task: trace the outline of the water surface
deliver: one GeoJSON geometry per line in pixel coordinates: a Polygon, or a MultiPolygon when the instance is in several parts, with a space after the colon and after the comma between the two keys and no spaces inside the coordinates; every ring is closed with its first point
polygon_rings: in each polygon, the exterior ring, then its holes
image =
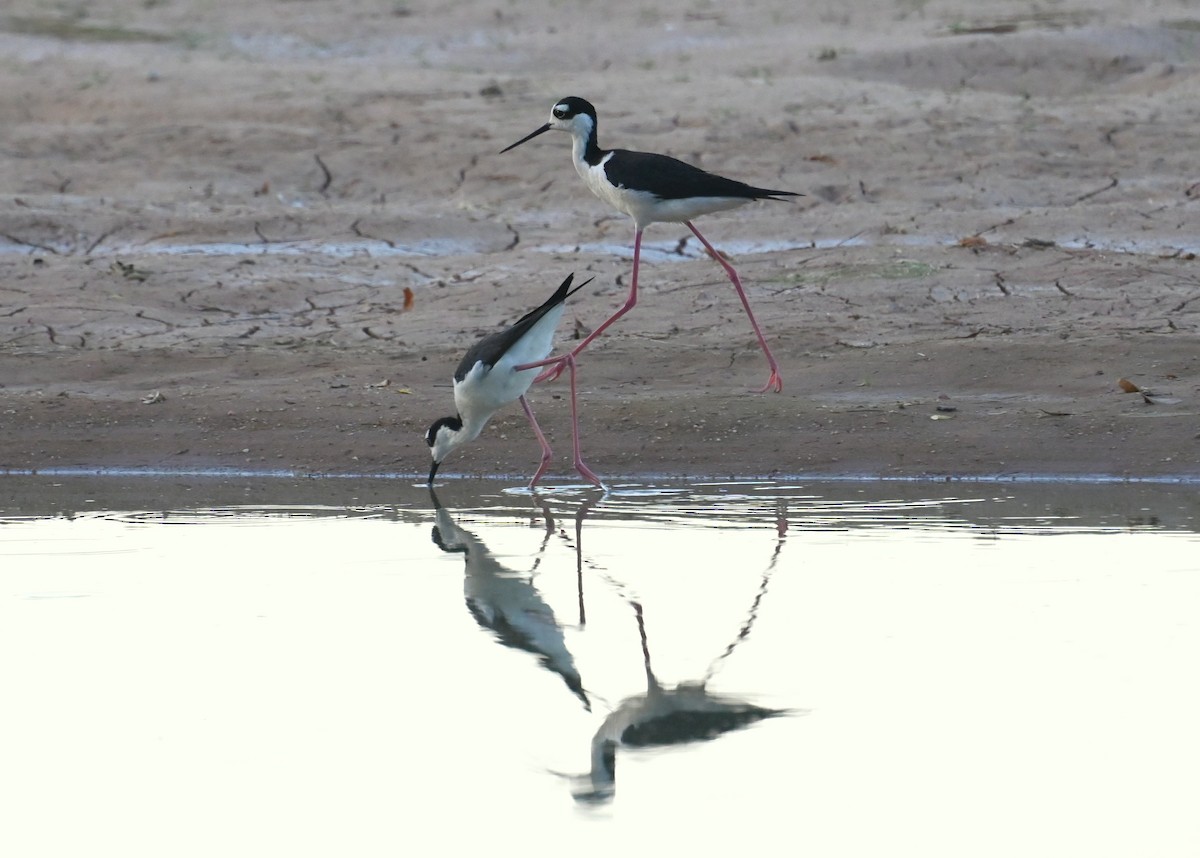
{"type": "Polygon", "coordinates": [[[1200,511],[1194,487],[865,483],[629,484],[606,496],[565,487],[537,497],[496,483],[450,482],[436,492],[392,481],[9,477],[0,481],[0,658],[7,701],[0,736],[8,817],[0,836],[4,854],[243,855],[391,855],[444,850],[648,854],[653,848],[700,854],[753,850],[821,855],[1189,855],[1196,844],[1200,710],[1191,679],[1200,642],[1200,511]]]}

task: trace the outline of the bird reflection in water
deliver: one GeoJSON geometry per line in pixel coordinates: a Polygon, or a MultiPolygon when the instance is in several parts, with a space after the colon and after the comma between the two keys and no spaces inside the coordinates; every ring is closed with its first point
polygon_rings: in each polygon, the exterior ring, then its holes
{"type": "MultiPolygon", "coordinates": [[[[591,772],[586,775],[569,775],[575,799],[589,804],[610,801],[615,795],[617,749],[664,747],[709,740],[769,718],[787,714],[791,710],[766,708],[737,697],[709,692],[707,685],[723,663],[750,634],[780,554],[786,534],[786,510],[777,515],[778,537],[772,558],[762,577],[745,622],[723,652],[713,660],[703,678],[669,687],[659,682],[652,668],[643,607],[637,599],[627,599],[635,614],[641,643],[647,690],[623,699],[602,722],[591,741],[591,772]]],[[[443,551],[465,555],[465,595],[468,608],[479,624],[493,632],[501,644],[535,654],[543,666],[559,676],[590,712],[591,704],[573,657],[566,645],[562,624],[532,582],[543,553],[557,527],[549,506],[539,501],[547,529],[530,573],[520,574],[500,564],[476,535],[458,525],[430,486],[436,521],[432,531],[433,542],[443,551]]],[[[582,521],[596,500],[592,498],[576,510],[574,547],[578,595],[578,627],[584,627],[582,521]]]]}
{"type": "Polygon", "coordinates": [[[653,672],[642,604],[630,599],[640,636],[647,686],[645,693],[626,697],[600,725],[591,742],[591,772],[587,775],[572,777],[574,798],[582,802],[598,804],[614,798],[616,783],[616,755],[619,747],[636,748],[665,747],[710,740],[769,718],[789,714],[790,710],[766,708],[733,696],[714,694],[706,687],[720,666],[749,635],[779,556],[786,531],[786,515],[776,522],[779,536],[769,565],[764,573],[746,621],[726,648],[712,663],[702,679],[667,687],[659,682],[653,672]]]}
{"type": "MultiPolygon", "coordinates": [[[[465,563],[464,591],[467,608],[480,626],[490,630],[503,645],[535,654],[544,667],[559,676],[589,712],[591,704],[572,655],[567,647],[562,628],[554,612],[533,583],[533,576],[555,527],[554,520],[547,506],[542,507],[546,522],[546,533],[533,566],[528,574],[519,573],[502,565],[479,538],[456,523],[450,513],[440,502],[435,490],[429,487],[437,522],[432,529],[432,540],[443,552],[463,554],[465,563]]],[[[580,588],[580,626],[584,622],[582,592],[580,588]]]]}

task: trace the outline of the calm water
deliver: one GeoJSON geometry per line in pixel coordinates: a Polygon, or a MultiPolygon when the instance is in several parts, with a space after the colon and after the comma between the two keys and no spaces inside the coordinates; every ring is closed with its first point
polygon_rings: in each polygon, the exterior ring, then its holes
{"type": "Polygon", "coordinates": [[[787,854],[829,856],[1187,856],[1200,844],[1200,699],[1194,682],[1200,645],[1200,492],[1193,486],[847,483],[624,486],[607,497],[565,489],[535,497],[494,483],[449,482],[437,494],[396,481],[0,478],[0,785],[5,793],[0,855],[227,856],[509,854],[787,854]]]}

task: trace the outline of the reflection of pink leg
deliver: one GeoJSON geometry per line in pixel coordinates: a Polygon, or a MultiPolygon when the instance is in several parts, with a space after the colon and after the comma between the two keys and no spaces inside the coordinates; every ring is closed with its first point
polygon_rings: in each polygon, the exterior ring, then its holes
{"type": "Polygon", "coordinates": [[[519,400],[541,446],[542,450],[541,462],[530,483],[530,488],[534,487],[547,469],[552,458],[552,450],[543,433],[525,396],[522,395],[519,400]]]}
{"type": "Polygon", "coordinates": [[[783,386],[778,366],[770,350],[751,309],[746,295],[735,270],[703,236],[690,221],[685,223],[700,241],[712,257],[716,261],[723,267],[734,286],[741,301],[767,360],[770,370],[770,376],[766,385],[758,392],[763,392],[772,389],[776,392],[781,392],[783,386]]]}
{"type": "Polygon", "coordinates": [[[570,371],[571,397],[571,410],[573,429],[573,444],[574,466],[579,473],[599,488],[605,488],[601,480],[582,460],[580,449],[580,434],[578,422],[576,388],[576,364],[573,352],[569,353],[564,359],[570,371]]]}
{"type": "MultiPolygon", "coordinates": [[[[635,238],[633,264],[630,292],[625,304],[581,342],[571,350],[570,355],[576,356],[597,337],[612,324],[636,305],[640,252],[643,230],[639,228],[635,230],[635,238]]],[[[556,358],[547,363],[551,365],[535,379],[535,383],[557,379],[567,366],[565,358],[556,358]]]]}

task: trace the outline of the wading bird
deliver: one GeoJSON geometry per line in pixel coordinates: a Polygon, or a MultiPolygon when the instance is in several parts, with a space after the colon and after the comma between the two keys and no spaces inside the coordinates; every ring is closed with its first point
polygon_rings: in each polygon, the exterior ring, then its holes
{"type": "MultiPolygon", "coordinates": [[[[618,149],[604,150],[597,143],[597,115],[592,103],[572,95],[555,102],[548,122],[501,152],[506,152],[552,129],[571,134],[574,167],[590,190],[599,198],[634,219],[635,230],[631,287],[626,303],[569,353],[573,357],[636,304],[641,242],[644,229],[652,222],[684,223],[726,273],[736,290],[769,365],[770,377],[762,390],[782,391],[782,381],[778,367],[752,310],[735,268],[707,241],[691,221],[701,215],[732,209],[756,200],[771,200],[800,195],[793,192],[756,187],[708,172],[666,155],[618,149]]],[[[568,365],[565,357],[553,360],[538,379],[556,378],[568,365]]]]}
{"type": "MultiPolygon", "coordinates": [[[[489,420],[498,409],[514,401],[519,401],[542,448],[542,460],[530,483],[534,487],[550,464],[552,451],[525,396],[552,350],[555,331],[563,314],[566,298],[589,283],[591,279],[570,290],[573,274],[567,277],[547,301],[506,329],[486,336],[468,350],[454,374],[453,387],[457,414],[437,419],[425,433],[433,460],[427,483],[432,485],[441,464],[449,453],[478,437],[489,420]]],[[[580,454],[574,357],[570,353],[564,359],[571,375],[571,410],[575,468],[587,480],[601,488],[604,484],[584,463],[580,454]]]]}

